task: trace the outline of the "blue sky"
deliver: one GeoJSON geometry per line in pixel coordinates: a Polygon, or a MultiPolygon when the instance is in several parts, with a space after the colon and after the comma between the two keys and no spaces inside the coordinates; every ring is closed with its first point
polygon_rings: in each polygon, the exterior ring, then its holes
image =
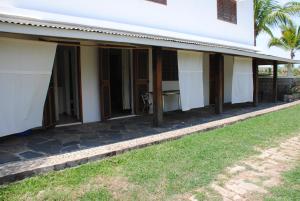
{"type": "MultiPolygon", "coordinates": [[[[268,36],[265,34],[261,34],[258,38],[257,42],[257,46],[262,49],[271,53],[272,54],[277,55],[283,57],[289,57],[289,53],[281,49],[272,47],[273,48],[268,48],[267,43],[268,40],[269,42],[269,36],[268,36]]],[[[278,29],[274,29],[274,35],[280,36],[279,35],[280,33],[278,29]]],[[[300,52],[299,50],[296,54],[296,59],[300,60],[300,52]]],[[[287,0],[276,0],[279,2],[283,4],[289,1],[287,0]]],[[[295,22],[299,22],[297,23],[300,24],[300,17],[296,17],[298,18],[295,18],[295,22]]],[[[300,2],[300,0],[295,0],[299,2],[300,2]]]]}

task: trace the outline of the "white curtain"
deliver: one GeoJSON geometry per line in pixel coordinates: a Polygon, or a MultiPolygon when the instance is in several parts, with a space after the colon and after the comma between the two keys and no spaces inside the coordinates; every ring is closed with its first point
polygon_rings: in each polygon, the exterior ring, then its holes
{"type": "Polygon", "coordinates": [[[232,56],[225,55],[224,58],[224,103],[232,103],[232,87],[233,73],[234,57],[232,56]]]}
{"type": "Polygon", "coordinates": [[[238,103],[252,102],[253,100],[253,80],[252,63],[252,59],[250,58],[235,57],[234,60],[233,74],[232,87],[232,102],[233,104],[238,103]]]}
{"type": "Polygon", "coordinates": [[[203,78],[203,53],[187,51],[178,51],[178,57],[179,79],[179,84],[181,96],[181,102],[182,110],[187,111],[196,108],[204,107],[203,78]]]}
{"type": "Polygon", "coordinates": [[[56,44],[50,43],[3,38],[0,38],[0,93],[1,97],[0,102],[0,137],[25,131],[32,128],[42,126],[43,110],[49,84],[56,50],[56,44]]]}
{"type": "Polygon", "coordinates": [[[123,109],[126,110],[131,109],[130,102],[130,51],[128,50],[122,50],[122,87],[123,105],[123,109]]]}

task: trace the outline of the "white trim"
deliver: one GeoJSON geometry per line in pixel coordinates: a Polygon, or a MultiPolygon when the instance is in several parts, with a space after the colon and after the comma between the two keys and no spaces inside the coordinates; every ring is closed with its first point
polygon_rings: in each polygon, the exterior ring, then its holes
{"type": "Polygon", "coordinates": [[[29,75],[27,74],[32,75],[50,75],[53,73],[46,71],[18,71],[20,70],[16,71],[12,71],[0,70],[0,74],[16,74],[29,75]]]}
{"type": "Polygon", "coordinates": [[[75,122],[75,123],[61,124],[54,126],[57,128],[62,127],[66,127],[71,126],[84,124],[81,122],[75,122]]]}
{"type": "Polygon", "coordinates": [[[124,119],[136,117],[139,115],[127,115],[125,116],[116,117],[108,119],[108,121],[119,120],[120,119],[124,119]]]}

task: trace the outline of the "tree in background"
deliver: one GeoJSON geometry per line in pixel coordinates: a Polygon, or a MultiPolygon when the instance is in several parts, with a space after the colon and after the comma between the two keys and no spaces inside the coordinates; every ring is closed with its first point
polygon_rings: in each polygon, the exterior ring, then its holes
{"type": "MultiPolygon", "coordinates": [[[[287,22],[289,23],[284,23],[280,25],[281,32],[281,36],[278,38],[273,36],[270,40],[268,45],[270,46],[268,47],[278,47],[290,52],[290,58],[293,59],[294,59],[296,50],[300,50],[300,26],[298,26],[291,22],[287,22]]],[[[293,75],[292,70],[293,66],[294,65],[290,64],[288,66],[288,76],[292,76],[293,75]]]]}
{"type": "Polygon", "coordinates": [[[254,0],[254,4],[255,10],[254,8],[255,22],[255,46],[257,37],[260,33],[264,32],[268,34],[272,37],[273,35],[271,29],[273,27],[279,26],[282,23],[292,23],[291,16],[298,15],[300,16],[300,2],[291,1],[287,3],[282,6],[275,0],[254,0]]]}

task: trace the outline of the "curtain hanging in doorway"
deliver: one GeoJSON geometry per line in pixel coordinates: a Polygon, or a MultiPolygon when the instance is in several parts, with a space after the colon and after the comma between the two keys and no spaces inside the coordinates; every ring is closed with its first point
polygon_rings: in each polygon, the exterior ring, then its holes
{"type": "Polygon", "coordinates": [[[130,50],[122,50],[122,83],[123,107],[124,110],[128,110],[131,109],[130,98],[130,50]]]}
{"type": "Polygon", "coordinates": [[[252,102],[253,100],[253,80],[252,63],[252,59],[250,58],[235,57],[234,60],[233,74],[232,87],[232,102],[233,104],[238,103],[252,102]]]}
{"type": "Polygon", "coordinates": [[[181,102],[182,110],[187,111],[196,108],[204,107],[203,83],[203,53],[187,51],[178,51],[178,60],[179,82],[181,98],[181,102]]]}
{"type": "Polygon", "coordinates": [[[51,75],[56,49],[56,44],[35,41],[0,38],[0,97],[0,137],[16,133],[24,132],[29,129],[42,126],[44,104],[46,97],[51,75]]]}

